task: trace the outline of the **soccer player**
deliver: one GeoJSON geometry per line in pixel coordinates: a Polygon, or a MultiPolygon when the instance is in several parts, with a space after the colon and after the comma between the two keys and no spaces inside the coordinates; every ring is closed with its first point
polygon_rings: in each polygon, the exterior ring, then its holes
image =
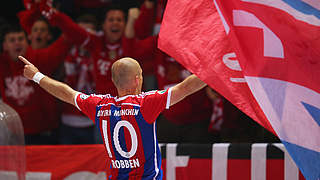
{"type": "Polygon", "coordinates": [[[150,91],[145,93],[141,92],[143,79],[142,74],[142,70],[137,61],[131,58],[123,58],[114,62],[111,69],[112,73],[112,81],[115,85],[118,91],[119,97],[113,97],[109,94],[103,95],[88,95],[75,91],[67,85],[52,79],[40,73],[37,68],[21,56],[19,57],[25,64],[24,73],[25,77],[40,84],[40,86],[51,94],[60,99],[77,107],[91,119],[97,123],[101,129],[101,134],[103,137],[107,154],[111,161],[111,175],[110,179],[129,179],[133,177],[137,179],[156,179],[158,180],[162,178],[161,161],[161,155],[156,136],[156,126],[155,121],[160,112],[183,99],[187,96],[203,88],[207,85],[194,75],[191,75],[182,82],[166,90],[158,91],[150,91]]]}

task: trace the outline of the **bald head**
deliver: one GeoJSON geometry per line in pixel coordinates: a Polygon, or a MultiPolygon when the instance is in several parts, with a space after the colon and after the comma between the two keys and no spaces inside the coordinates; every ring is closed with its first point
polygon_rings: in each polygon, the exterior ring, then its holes
{"type": "MultiPolygon", "coordinates": [[[[112,73],[112,80],[115,85],[117,89],[128,90],[133,88],[137,88],[137,82],[136,83],[137,78],[141,78],[142,80],[142,70],[138,62],[135,60],[131,58],[125,57],[127,58],[122,58],[113,63],[111,71],[112,73]]],[[[141,91],[141,87],[139,87],[141,91]]]]}

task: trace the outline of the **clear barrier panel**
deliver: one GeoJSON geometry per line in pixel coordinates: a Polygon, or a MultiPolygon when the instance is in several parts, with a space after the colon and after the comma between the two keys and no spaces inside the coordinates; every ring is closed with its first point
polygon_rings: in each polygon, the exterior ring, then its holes
{"type": "Polygon", "coordinates": [[[26,166],[24,134],[22,123],[20,117],[16,111],[1,100],[0,101],[0,179],[17,180],[25,180],[25,170],[26,166]]]}

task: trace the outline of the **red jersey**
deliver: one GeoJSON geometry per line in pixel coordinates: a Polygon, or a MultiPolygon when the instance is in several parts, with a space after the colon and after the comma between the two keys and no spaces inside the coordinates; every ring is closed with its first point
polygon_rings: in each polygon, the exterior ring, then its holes
{"type": "MultiPolygon", "coordinates": [[[[58,124],[58,120],[51,119],[53,122],[47,121],[52,114],[46,110],[47,103],[51,103],[54,99],[51,99],[46,102],[40,100],[43,95],[47,93],[36,84],[23,76],[23,72],[24,64],[20,61],[13,61],[6,52],[1,54],[0,69],[0,90],[1,96],[5,102],[17,111],[22,121],[25,134],[33,134],[38,133],[56,128],[58,124]]],[[[71,44],[62,37],[57,40],[57,41],[47,48],[37,50],[33,50],[30,46],[27,50],[25,56],[28,59],[44,73],[49,74],[58,67],[67,54],[71,46],[71,44]]]]}
{"type": "Polygon", "coordinates": [[[111,80],[111,69],[112,63],[121,58],[127,56],[135,58],[139,60],[141,58],[146,58],[146,56],[152,56],[151,52],[155,49],[156,45],[156,38],[151,38],[144,40],[139,41],[135,39],[128,39],[124,37],[118,42],[114,43],[109,43],[103,35],[98,35],[90,33],[83,29],[73,22],[71,18],[62,13],[57,12],[53,14],[50,20],[51,23],[60,27],[62,30],[73,42],[82,47],[85,47],[90,53],[93,59],[94,63],[94,67],[96,87],[96,92],[102,94],[108,92],[112,95],[117,95],[117,91],[114,85],[111,80]]]}
{"type": "Polygon", "coordinates": [[[160,91],[151,91],[137,95],[130,95],[118,98],[110,95],[90,95],[90,96],[80,93],[75,96],[75,105],[99,126],[104,142],[107,154],[111,161],[111,179],[162,179],[161,162],[161,156],[156,135],[156,125],[155,121],[158,116],[165,108],[169,108],[171,95],[171,89],[160,91]]]}

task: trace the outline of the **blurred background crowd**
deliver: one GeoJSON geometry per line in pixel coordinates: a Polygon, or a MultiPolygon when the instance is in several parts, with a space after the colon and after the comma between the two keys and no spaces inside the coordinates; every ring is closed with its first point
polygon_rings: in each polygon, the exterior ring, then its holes
{"type": "MultiPolygon", "coordinates": [[[[15,0],[6,2],[1,12],[0,21],[1,44],[0,67],[0,91],[1,99],[17,111],[21,118],[25,135],[25,141],[26,145],[57,144],[95,144],[102,143],[99,127],[74,107],[52,97],[33,82],[27,80],[22,74],[23,64],[17,60],[17,55],[23,55],[32,61],[41,71],[55,79],[65,82],[73,88],[84,93],[109,94],[116,96],[116,90],[111,81],[110,67],[114,61],[122,57],[130,56],[138,60],[142,66],[144,77],[144,91],[156,89],[166,89],[181,81],[191,73],[171,57],[157,48],[157,38],[166,4],[166,0],[38,0],[15,0]]],[[[158,139],[160,143],[218,143],[223,142],[240,143],[279,142],[278,138],[258,124],[208,86],[202,90],[164,111],[158,118],[157,123],[158,139]]]]}

